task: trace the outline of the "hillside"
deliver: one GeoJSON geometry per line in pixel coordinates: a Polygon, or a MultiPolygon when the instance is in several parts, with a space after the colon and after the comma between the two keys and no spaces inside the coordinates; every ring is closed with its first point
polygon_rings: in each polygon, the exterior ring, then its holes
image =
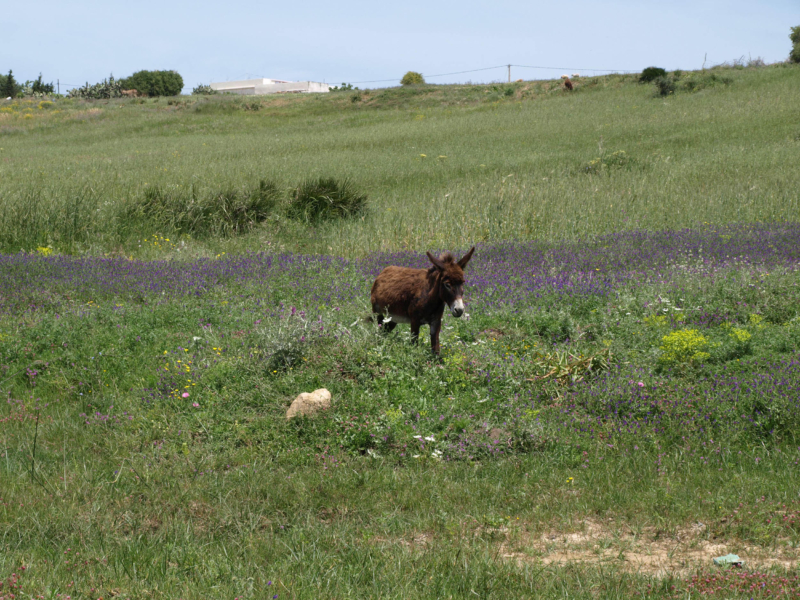
{"type": "Polygon", "coordinates": [[[334,93],[326,95],[249,98],[231,97],[93,101],[61,100],[52,104],[18,100],[0,107],[0,249],[6,253],[49,246],[56,252],[102,254],[111,251],[142,257],[164,254],[166,248],[145,248],[141,241],[156,234],[174,239],[181,233],[159,219],[132,222],[128,217],[151,189],[209,197],[271,180],[285,195],[302,181],[322,176],[348,179],[369,196],[369,210],[362,219],[312,228],[287,220],[279,209],[249,234],[225,238],[199,234],[182,237],[184,251],[198,256],[268,248],[358,256],[376,249],[464,247],[474,242],[514,239],[573,239],[627,229],[673,229],[704,223],[797,220],[800,183],[800,68],[782,64],[759,68],[727,69],[681,74],[696,89],[661,98],[631,75],[582,78],[570,94],[556,82],[439,86],[334,93]]]}

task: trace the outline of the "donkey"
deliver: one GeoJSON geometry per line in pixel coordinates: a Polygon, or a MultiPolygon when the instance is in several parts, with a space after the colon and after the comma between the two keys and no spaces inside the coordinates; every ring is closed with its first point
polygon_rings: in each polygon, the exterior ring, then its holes
{"type": "Polygon", "coordinates": [[[445,304],[448,306],[453,316],[459,318],[464,314],[465,306],[463,301],[464,269],[474,254],[475,246],[457,262],[451,253],[447,252],[437,258],[427,251],[427,255],[433,266],[427,269],[417,269],[395,266],[389,266],[380,273],[372,286],[371,295],[372,310],[377,316],[377,321],[386,333],[392,331],[398,323],[410,323],[412,340],[417,341],[421,324],[428,324],[430,328],[431,348],[434,354],[438,355],[440,351],[439,337],[445,304]],[[391,320],[384,321],[387,315],[391,320]]]}

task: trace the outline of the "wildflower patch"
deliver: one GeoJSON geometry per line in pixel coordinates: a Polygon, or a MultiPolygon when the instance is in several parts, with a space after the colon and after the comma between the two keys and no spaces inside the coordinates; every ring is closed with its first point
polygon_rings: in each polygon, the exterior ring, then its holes
{"type": "Polygon", "coordinates": [[[710,347],[709,340],[696,329],[683,329],[671,333],[663,337],[660,349],[662,354],[659,360],[661,364],[665,366],[695,364],[708,360],[711,356],[707,351],[710,347]]]}

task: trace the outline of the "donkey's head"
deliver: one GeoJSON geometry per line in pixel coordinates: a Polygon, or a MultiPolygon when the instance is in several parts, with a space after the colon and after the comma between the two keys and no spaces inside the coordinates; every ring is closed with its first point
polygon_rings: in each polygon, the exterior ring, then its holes
{"type": "Polygon", "coordinates": [[[474,253],[474,247],[458,261],[448,251],[437,258],[427,251],[428,257],[439,274],[439,298],[446,303],[454,317],[459,318],[464,314],[465,306],[463,301],[464,269],[474,253]]]}

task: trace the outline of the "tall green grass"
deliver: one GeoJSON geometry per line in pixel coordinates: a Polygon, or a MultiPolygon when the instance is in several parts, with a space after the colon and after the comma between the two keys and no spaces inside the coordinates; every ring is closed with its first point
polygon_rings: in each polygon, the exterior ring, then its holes
{"type": "Polygon", "coordinates": [[[34,103],[16,102],[0,115],[0,246],[6,252],[32,248],[47,241],[63,252],[102,252],[120,248],[136,254],[142,234],[169,233],[167,226],[119,227],[131,205],[140,203],[149,187],[194,189],[201,197],[255,185],[264,178],[276,182],[286,198],[301,182],[322,177],[350,180],[355,188],[369,197],[368,211],[359,219],[298,229],[271,219],[250,235],[194,244],[199,253],[209,244],[232,251],[278,242],[288,249],[358,255],[378,248],[461,247],[479,240],[582,237],[629,228],[675,228],[709,222],[798,219],[800,68],[777,64],[771,67],[725,70],[729,84],[657,99],[653,86],[636,83],[635,77],[614,76],[580,79],[573,94],[563,92],[556,81],[483,86],[427,86],[307,97],[231,98],[94,102],[62,101],[46,111],[34,103]],[[622,150],[632,159],[629,167],[595,174],[585,173],[588,162],[622,150]]]}

